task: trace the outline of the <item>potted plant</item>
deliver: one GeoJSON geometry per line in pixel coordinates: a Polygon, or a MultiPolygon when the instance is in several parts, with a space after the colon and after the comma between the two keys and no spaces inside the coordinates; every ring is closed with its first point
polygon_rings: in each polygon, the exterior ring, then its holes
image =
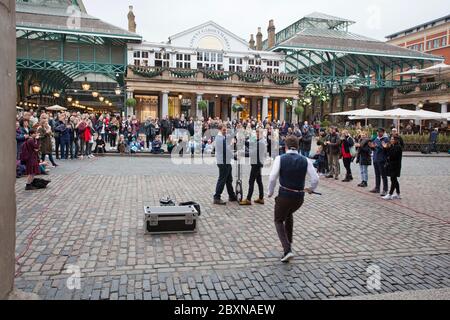
{"type": "Polygon", "coordinates": [[[244,109],[242,105],[238,103],[237,103],[233,105],[232,109],[234,113],[242,112],[244,109]]]}
{"type": "Polygon", "coordinates": [[[202,111],[203,112],[205,112],[207,110],[208,104],[205,100],[202,100],[198,102],[198,109],[202,111]]]}

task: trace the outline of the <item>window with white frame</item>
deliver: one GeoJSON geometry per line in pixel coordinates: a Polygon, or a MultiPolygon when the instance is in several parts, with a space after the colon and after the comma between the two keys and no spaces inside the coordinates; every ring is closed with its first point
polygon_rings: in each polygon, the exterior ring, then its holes
{"type": "Polygon", "coordinates": [[[177,54],[176,57],[176,66],[177,68],[190,69],[191,67],[191,55],[189,54],[177,54]]]}
{"type": "Polygon", "coordinates": [[[242,72],[243,70],[243,60],[242,58],[230,57],[229,60],[229,71],[232,72],[242,72]]]}
{"type": "Polygon", "coordinates": [[[169,67],[170,65],[170,54],[168,53],[164,53],[159,52],[155,53],[155,67],[169,67]]]}
{"type": "Polygon", "coordinates": [[[149,64],[149,52],[147,51],[134,51],[133,53],[134,61],[134,65],[137,66],[148,66],[149,64]]]}
{"type": "Polygon", "coordinates": [[[257,72],[262,71],[261,65],[262,65],[261,59],[249,59],[248,62],[248,71],[251,72],[257,72]]]}
{"type": "Polygon", "coordinates": [[[218,70],[223,70],[223,53],[215,52],[198,52],[197,55],[197,69],[218,70]]]}
{"type": "Polygon", "coordinates": [[[280,63],[279,61],[267,60],[267,67],[266,71],[269,73],[279,73],[280,69],[280,63]]]}

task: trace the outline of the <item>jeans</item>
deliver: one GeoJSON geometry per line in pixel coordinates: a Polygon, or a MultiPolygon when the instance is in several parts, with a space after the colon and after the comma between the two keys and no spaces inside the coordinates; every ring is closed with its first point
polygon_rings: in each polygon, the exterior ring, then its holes
{"type": "Polygon", "coordinates": [[[309,158],[310,154],[310,151],[301,150],[301,155],[305,157],[309,158]]]}
{"type": "Polygon", "coordinates": [[[216,187],[216,191],[214,197],[215,200],[220,200],[225,187],[226,186],[228,194],[230,198],[236,198],[232,183],[233,183],[232,168],[231,164],[219,164],[221,165],[217,165],[219,169],[219,178],[216,187]]]}
{"type": "Polygon", "coordinates": [[[274,220],[277,232],[285,254],[291,252],[291,248],[293,241],[293,229],[294,223],[293,214],[302,206],[304,201],[304,197],[300,198],[287,198],[277,197],[275,200],[275,209],[274,220]]]}
{"type": "Polygon", "coordinates": [[[368,182],[368,166],[366,165],[360,165],[361,179],[364,182],[368,182]]]}
{"type": "Polygon", "coordinates": [[[80,149],[80,140],[79,138],[75,138],[73,144],[74,142],[74,150],[75,148],[74,154],[74,158],[77,159],[79,155],[80,149]]]}
{"type": "Polygon", "coordinates": [[[257,165],[252,165],[251,168],[249,184],[249,189],[248,193],[247,200],[251,201],[253,194],[255,181],[258,185],[259,193],[259,198],[260,200],[264,199],[264,191],[261,172],[261,167],[257,165]]]}
{"type": "Polygon", "coordinates": [[[400,186],[397,177],[391,177],[391,184],[390,195],[393,195],[394,193],[395,190],[399,196],[400,194],[400,186]]]}
{"type": "Polygon", "coordinates": [[[383,191],[386,192],[388,191],[388,180],[385,165],[386,162],[382,161],[384,162],[374,162],[375,175],[376,179],[376,190],[380,190],[381,184],[381,178],[383,181],[383,191]]]}
{"type": "Polygon", "coordinates": [[[117,134],[110,133],[109,135],[110,139],[110,146],[113,148],[117,147],[116,146],[116,142],[117,134]]]}
{"type": "Polygon", "coordinates": [[[68,159],[69,155],[69,147],[70,141],[68,140],[62,140],[60,141],[61,149],[61,159],[68,159]]]}
{"type": "Polygon", "coordinates": [[[48,154],[41,154],[41,161],[45,161],[46,156],[48,155],[48,157],[53,166],[56,166],[56,164],[53,157],[52,153],[48,154]]]}
{"type": "Polygon", "coordinates": [[[340,174],[340,170],[339,155],[337,154],[330,154],[328,155],[330,171],[330,176],[335,176],[333,177],[338,178],[340,174]]]}
{"type": "Polygon", "coordinates": [[[82,138],[80,138],[80,155],[83,156],[85,155],[87,147],[87,142],[82,138]]]}

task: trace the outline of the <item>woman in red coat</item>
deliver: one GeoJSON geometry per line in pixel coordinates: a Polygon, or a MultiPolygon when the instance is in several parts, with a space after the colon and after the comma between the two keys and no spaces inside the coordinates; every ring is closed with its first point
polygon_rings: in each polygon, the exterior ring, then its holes
{"type": "Polygon", "coordinates": [[[21,158],[22,163],[26,166],[26,174],[28,175],[27,180],[26,190],[36,190],[37,188],[32,185],[35,175],[40,175],[39,160],[39,136],[35,129],[30,129],[29,133],[29,137],[22,147],[21,158]]]}

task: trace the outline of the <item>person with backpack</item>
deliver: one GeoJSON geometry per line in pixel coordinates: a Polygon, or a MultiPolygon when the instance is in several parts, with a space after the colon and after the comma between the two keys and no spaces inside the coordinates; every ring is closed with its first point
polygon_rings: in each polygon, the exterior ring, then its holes
{"type": "Polygon", "coordinates": [[[341,182],[349,182],[353,180],[351,168],[351,164],[353,160],[353,156],[351,150],[354,146],[355,144],[353,139],[350,135],[347,129],[342,132],[341,139],[341,154],[343,161],[344,166],[346,170],[346,178],[341,182]]]}
{"type": "Polygon", "coordinates": [[[372,165],[372,161],[371,154],[372,156],[372,151],[369,145],[370,141],[368,138],[367,133],[363,132],[361,135],[360,140],[355,146],[357,147],[358,151],[356,158],[356,163],[360,165],[361,178],[362,182],[357,186],[364,188],[368,187],[368,167],[372,165]]]}

